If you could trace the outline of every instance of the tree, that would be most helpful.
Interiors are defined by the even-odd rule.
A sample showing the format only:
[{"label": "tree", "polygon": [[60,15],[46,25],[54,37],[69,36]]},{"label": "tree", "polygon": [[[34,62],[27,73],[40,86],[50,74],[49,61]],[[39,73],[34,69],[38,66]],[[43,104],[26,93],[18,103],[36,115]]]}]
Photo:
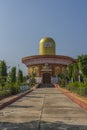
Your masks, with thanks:
[{"label": "tree", "polygon": [[22,70],[19,69],[18,72],[18,80],[19,84],[21,82],[23,82],[23,74]]},{"label": "tree", "polygon": [[74,81],[78,81],[79,70],[78,63],[74,63],[73,65],[73,69],[72,73],[73,79]]},{"label": "tree", "polygon": [[16,67],[12,67],[11,69],[10,76],[10,81],[13,83],[17,82],[16,81]]},{"label": "tree", "polygon": [[78,81],[79,68],[77,63],[73,63],[75,64],[71,64],[67,67],[68,79],[74,81]]},{"label": "tree", "polygon": [[84,80],[87,80],[87,55],[82,55],[77,57],[79,58],[77,59],[78,61],[79,68],[82,73],[83,77],[84,75]]},{"label": "tree", "polygon": [[73,71],[73,64],[70,64],[69,66],[68,64],[67,71],[69,82],[71,80],[73,76],[72,77],[73,73],[72,75]]},{"label": "tree", "polygon": [[59,86],[60,85],[63,87],[65,87],[66,83],[67,83],[66,72],[65,70],[64,72],[62,72],[57,75],[58,79]]},{"label": "tree", "polygon": [[0,61],[0,76],[7,76],[7,66],[5,61],[3,60],[4,61]]},{"label": "tree", "polygon": [[7,75],[7,66],[5,61],[3,60],[4,61],[0,61],[0,83],[2,87],[3,87],[6,81]]}]

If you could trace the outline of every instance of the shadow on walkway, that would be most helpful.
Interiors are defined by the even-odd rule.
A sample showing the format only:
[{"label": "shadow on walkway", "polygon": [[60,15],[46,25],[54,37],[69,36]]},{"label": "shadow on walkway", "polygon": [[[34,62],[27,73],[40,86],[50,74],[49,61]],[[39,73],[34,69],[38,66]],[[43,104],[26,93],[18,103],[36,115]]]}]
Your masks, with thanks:
[{"label": "shadow on walkway", "polygon": [[87,130],[87,125],[79,125],[67,124],[60,121],[58,122],[51,122],[41,121],[41,122],[37,120],[37,121],[26,122],[22,123],[14,123],[4,122],[0,122],[0,130]]},{"label": "shadow on walkway", "polygon": [[53,84],[49,83],[51,84],[41,84],[41,82],[38,86],[38,88],[54,88]]}]

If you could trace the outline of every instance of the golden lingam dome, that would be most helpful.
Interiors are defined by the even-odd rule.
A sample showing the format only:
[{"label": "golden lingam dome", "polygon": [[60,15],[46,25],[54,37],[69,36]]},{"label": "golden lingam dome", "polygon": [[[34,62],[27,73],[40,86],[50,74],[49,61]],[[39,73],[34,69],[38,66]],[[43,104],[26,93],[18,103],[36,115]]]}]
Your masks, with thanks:
[{"label": "golden lingam dome", "polygon": [[39,55],[55,55],[55,41],[53,39],[49,37],[44,37],[46,38],[42,38],[40,41],[39,46]]}]

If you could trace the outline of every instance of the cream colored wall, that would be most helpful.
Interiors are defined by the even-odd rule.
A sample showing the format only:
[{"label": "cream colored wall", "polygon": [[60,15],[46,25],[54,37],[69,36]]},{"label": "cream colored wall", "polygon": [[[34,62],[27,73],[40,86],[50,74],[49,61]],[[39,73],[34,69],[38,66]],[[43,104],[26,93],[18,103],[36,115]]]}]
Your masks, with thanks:
[{"label": "cream colored wall", "polygon": [[32,75],[33,72],[36,73],[36,76],[39,76],[39,70],[38,66],[32,66],[28,68],[28,74],[31,75]]}]

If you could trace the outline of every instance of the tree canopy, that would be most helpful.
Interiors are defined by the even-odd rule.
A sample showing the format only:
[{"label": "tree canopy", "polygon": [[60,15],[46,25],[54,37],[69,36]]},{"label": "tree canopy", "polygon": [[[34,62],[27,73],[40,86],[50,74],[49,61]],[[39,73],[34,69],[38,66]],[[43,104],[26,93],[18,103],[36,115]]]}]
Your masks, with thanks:
[{"label": "tree canopy", "polygon": [[85,78],[87,79],[87,55],[82,55],[77,57],[79,58],[77,59],[78,61],[79,68]]}]

